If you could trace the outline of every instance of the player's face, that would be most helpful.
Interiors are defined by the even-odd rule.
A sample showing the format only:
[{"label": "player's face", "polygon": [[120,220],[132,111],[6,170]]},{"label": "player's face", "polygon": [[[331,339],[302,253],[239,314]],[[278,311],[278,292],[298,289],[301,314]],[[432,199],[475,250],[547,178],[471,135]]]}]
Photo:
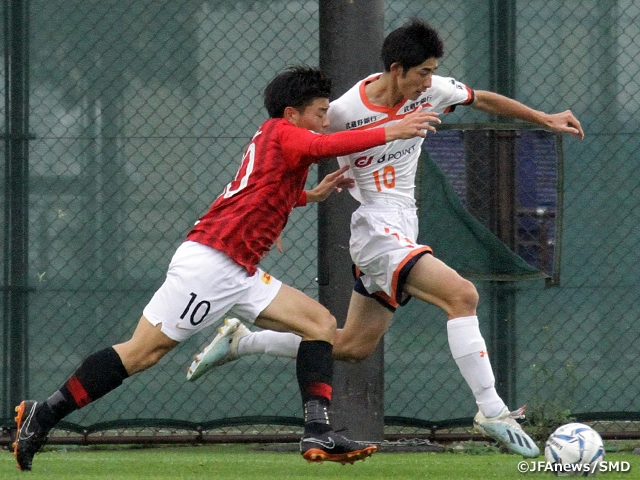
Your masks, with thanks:
[{"label": "player's face", "polygon": [[316,98],[313,103],[305,108],[303,112],[299,113],[293,123],[297,126],[303,128],[319,133],[324,133],[329,125],[328,113],[329,105],[329,100],[326,98]]},{"label": "player's face", "polygon": [[405,97],[411,100],[415,100],[427,89],[431,87],[432,77],[438,66],[438,58],[430,58],[421,64],[413,67],[405,71],[400,67],[401,74],[396,77],[398,88]]}]

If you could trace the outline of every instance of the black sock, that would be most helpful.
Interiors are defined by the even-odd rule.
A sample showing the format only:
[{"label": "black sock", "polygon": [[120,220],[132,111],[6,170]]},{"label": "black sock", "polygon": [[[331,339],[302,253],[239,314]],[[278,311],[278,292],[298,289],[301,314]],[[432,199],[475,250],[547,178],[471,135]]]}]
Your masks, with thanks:
[{"label": "black sock", "polygon": [[100,398],[122,384],[123,380],[129,376],[118,354],[113,348],[109,347],[93,354],[86,358],[76,371],[57,392],[51,395],[38,412],[38,420],[44,428],[51,428],[63,418],[72,412]]},{"label": "black sock", "polygon": [[325,341],[314,340],[312,341],[301,341],[297,356],[296,372],[302,398],[305,415],[305,433],[312,434],[321,434],[331,429],[327,411],[331,401],[333,368],[332,345]]}]

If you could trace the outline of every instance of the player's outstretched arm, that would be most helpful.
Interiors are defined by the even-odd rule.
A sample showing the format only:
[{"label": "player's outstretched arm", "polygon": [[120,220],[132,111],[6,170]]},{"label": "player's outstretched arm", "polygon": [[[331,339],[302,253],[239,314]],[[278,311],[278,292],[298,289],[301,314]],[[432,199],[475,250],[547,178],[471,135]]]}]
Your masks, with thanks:
[{"label": "player's outstretched arm", "polygon": [[580,123],[570,110],[553,114],[549,114],[541,111],[535,110],[517,101],[496,93],[482,90],[476,90],[474,102],[470,105],[474,108],[490,114],[503,116],[522,120],[542,126],[556,132],[573,134],[581,139],[584,139],[584,133]]},{"label": "player's outstretched arm", "polygon": [[436,133],[436,129],[431,123],[439,124],[441,123],[436,112],[429,112],[425,111],[421,108],[405,116],[400,122],[392,125],[384,126],[385,130],[386,142],[401,139],[409,139],[418,136],[425,137],[428,130],[433,133]]},{"label": "player's outstretched arm", "polygon": [[353,187],[355,183],[353,179],[345,176],[345,173],[349,168],[348,164],[340,169],[326,175],[324,178],[314,189],[306,191],[306,197],[307,203],[324,201],[333,191],[341,192],[343,188],[349,188]]}]

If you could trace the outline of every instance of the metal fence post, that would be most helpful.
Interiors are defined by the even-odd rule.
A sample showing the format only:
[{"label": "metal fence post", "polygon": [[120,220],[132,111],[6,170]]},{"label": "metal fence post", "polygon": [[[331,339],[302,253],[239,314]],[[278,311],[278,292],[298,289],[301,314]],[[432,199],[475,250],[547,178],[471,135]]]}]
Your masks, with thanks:
[{"label": "metal fence post", "polygon": [[[468,178],[468,209],[509,248],[513,250],[516,242],[515,221],[515,150],[516,130],[477,130],[465,132],[465,141],[466,159],[469,170],[475,174]],[[491,281],[489,288],[490,331],[488,346],[496,378],[496,389],[506,403],[511,404],[516,401],[515,379],[516,375],[515,330],[515,294],[514,281]]]},{"label": "metal fence post", "polygon": [[[333,80],[333,99],[339,96],[365,75],[381,70],[379,57],[383,36],[384,2],[379,0],[357,2],[337,1],[319,2],[320,26],[320,66]],[[383,346],[382,342],[373,354],[363,362],[354,365],[336,361],[335,365],[332,422],[337,428],[348,427],[351,439],[382,440],[384,433],[384,410],[383,406],[384,374]],[[356,207],[356,203],[346,192],[340,195],[333,195],[319,205],[318,246],[319,300],[337,317],[339,327],[344,323],[353,286],[353,280],[350,267],[352,263],[349,255],[350,215]],[[335,162],[321,162],[319,169],[319,178],[336,169]]]},{"label": "metal fence post", "polygon": [[[496,377],[496,389],[510,408],[515,408],[516,394],[515,308],[516,303],[514,282],[491,282],[490,293],[491,329],[490,345],[491,357]],[[516,73],[516,9],[515,0],[491,0],[491,83],[493,91],[509,97],[515,97]],[[493,225],[492,231],[506,244],[513,249],[515,221],[515,216],[513,204],[515,197],[515,155],[514,150],[515,132],[494,132],[495,146],[490,153],[495,155],[497,199],[496,209],[497,223]]]},{"label": "metal fence post", "polygon": [[29,26],[28,0],[6,0],[4,5],[5,35],[5,163],[5,194],[4,233],[5,239],[3,297],[4,344],[3,353],[3,416],[12,417],[12,408],[28,394],[28,331],[27,327],[28,295],[28,185],[29,98],[28,71]]}]

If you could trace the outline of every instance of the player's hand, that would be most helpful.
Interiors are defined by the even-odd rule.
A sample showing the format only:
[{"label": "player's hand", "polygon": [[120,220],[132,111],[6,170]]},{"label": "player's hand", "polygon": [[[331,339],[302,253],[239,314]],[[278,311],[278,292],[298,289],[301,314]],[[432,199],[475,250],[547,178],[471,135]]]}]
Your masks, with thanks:
[{"label": "player's hand", "polygon": [[584,137],[584,133],[580,123],[570,110],[566,110],[566,111],[554,114],[547,114],[547,126],[554,131],[564,133],[569,133],[577,136],[582,140]]},{"label": "player's hand", "polygon": [[276,248],[278,252],[282,254],[283,252],[283,248],[282,239],[281,235],[276,239],[275,244]]},{"label": "player's hand", "polygon": [[344,174],[350,167],[347,165],[331,173],[327,174],[321,182],[314,189],[306,191],[307,203],[324,201],[333,191],[341,192],[343,188],[352,188],[355,183],[353,179],[344,176]]},{"label": "player's hand", "polygon": [[436,128],[430,123],[440,124],[441,122],[438,117],[438,113],[424,111],[421,106],[414,112],[407,115],[399,122],[385,127],[386,137],[387,142],[399,139],[408,139],[418,136],[425,137],[428,130],[436,134]]}]

